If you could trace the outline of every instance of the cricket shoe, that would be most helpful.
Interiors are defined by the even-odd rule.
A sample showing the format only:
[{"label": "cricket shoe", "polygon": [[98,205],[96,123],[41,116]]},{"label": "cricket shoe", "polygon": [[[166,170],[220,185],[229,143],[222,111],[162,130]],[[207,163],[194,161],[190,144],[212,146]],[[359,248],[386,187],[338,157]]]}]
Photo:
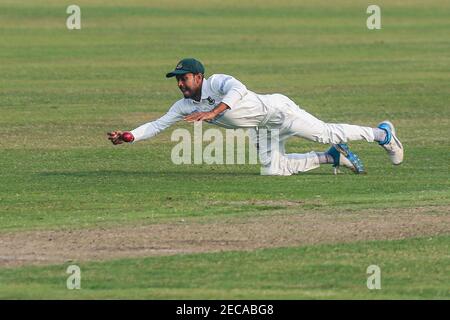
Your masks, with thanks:
[{"label": "cricket shoe", "polygon": [[378,144],[383,147],[387,152],[391,160],[394,165],[398,165],[403,162],[404,154],[404,150],[402,144],[398,138],[397,138],[395,129],[392,123],[386,120],[378,124],[378,128],[384,130],[386,133],[386,139]]},{"label": "cricket shoe", "polygon": [[333,162],[334,174],[340,173],[339,167],[342,166],[346,167],[353,171],[354,173],[359,174],[366,173],[362,162],[358,156],[350,150],[347,144],[335,144],[326,152],[333,158],[334,164]]}]

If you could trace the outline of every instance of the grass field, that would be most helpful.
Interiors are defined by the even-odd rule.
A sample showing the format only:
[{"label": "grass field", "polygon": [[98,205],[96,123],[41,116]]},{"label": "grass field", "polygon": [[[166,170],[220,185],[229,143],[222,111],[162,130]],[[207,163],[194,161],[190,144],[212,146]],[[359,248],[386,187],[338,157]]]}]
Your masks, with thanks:
[{"label": "grass field", "polygon": [[[163,1],[77,1],[82,13],[82,29],[69,31],[65,25],[67,4],[60,1],[21,1],[3,0],[0,4],[0,180],[0,298],[398,298],[450,298],[450,182],[449,178],[450,90],[450,6],[448,1],[381,1],[382,30],[367,30],[366,25],[368,3],[363,1]],[[163,114],[181,96],[174,82],[164,76],[181,57],[196,57],[205,63],[207,76],[216,73],[232,74],[257,93],[283,93],[324,121],[374,125],[387,118],[393,121],[405,147],[405,163],[394,168],[380,146],[359,142],[350,144],[366,164],[368,175],[334,175],[327,165],[302,175],[287,177],[260,177],[258,165],[175,165],[170,161],[172,128],[144,143],[114,147],[106,140],[106,132],[113,129],[132,129]],[[245,220],[260,221],[283,219],[286,232],[278,235],[279,245],[228,246],[214,247],[213,237],[206,241],[190,227],[198,224],[239,227]],[[178,251],[167,254],[136,253],[139,246],[153,247],[142,240],[128,246],[126,255],[102,255],[103,244],[121,228],[158,228],[157,240]],[[89,232],[97,237],[73,255],[58,252],[70,232]],[[65,290],[67,260],[72,260],[82,268],[82,291]],[[366,267],[377,263],[382,270],[382,289],[371,291],[366,288]],[[303,217],[311,220],[311,242],[292,241],[297,229],[288,229],[290,218],[301,228]],[[328,148],[295,138],[288,143],[288,152],[304,152]],[[345,237],[332,241],[325,236],[339,217],[346,224]],[[184,222],[191,238],[172,239],[171,230]],[[46,249],[53,258],[41,261],[33,252]],[[242,236],[237,232],[232,236],[243,241],[256,236],[254,232]],[[397,233],[388,229],[392,221],[399,228]],[[321,219],[316,231],[313,224],[315,215]],[[71,237],[71,247],[77,247],[77,238]],[[55,238],[47,239],[52,232],[59,232]],[[373,219],[368,229],[365,219]],[[45,247],[36,244],[49,240]],[[182,122],[178,127],[192,128]],[[268,235],[276,230],[264,229]],[[183,247],[193,243],[198,247]]]},{"label": "grass field", "polygon": [[[438,277],[449,272],[448,237],[439,237],[431,239],[411,239],[399,241],[385,241],[338,245],[309,246],[297,248],[268,249],[252,252],[238,252],[212,253],[197,255],[181,255],[153,258],[119,260],[97,263],[88,263],[82,266],[82,290],[66,290],[65,285],[66,271],[61,265],[44,268],[29,267],[16,270],[5,270],[2,279],[3,286],[0,290],[0,298],[24,298],[33,299],[45,297],[54,299],[103,298],[120,298],[135,299],[150,298],[171,299],[183,297],[191,299],[208,299],[212,298],[229,299],[246,299],[255,297],[269,299],[326,299],[333,298],[345,299],[358,298],[371,299],[392,298],[401,299],[406,297],[411,299],[428,298],[448,299],[448,283]],[[375,261],[382,261],[379,266],[382,270],[382,290],[368,290],[366,284],[366,268]]]}]

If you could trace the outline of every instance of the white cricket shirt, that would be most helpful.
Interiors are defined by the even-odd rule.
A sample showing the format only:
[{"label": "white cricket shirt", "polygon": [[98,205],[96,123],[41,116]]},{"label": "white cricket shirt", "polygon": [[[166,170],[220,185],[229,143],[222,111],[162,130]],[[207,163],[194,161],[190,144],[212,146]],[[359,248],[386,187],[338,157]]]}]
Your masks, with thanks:
[{"label": "white cricket shirt", "polygon": [[230,108],[225,111],[214,119],[208,122],[227,128],[242,128],[259,127],[269,125],[278,125],[282,123],[284,119],[283,113],[277,112],[276,101],[281,95],[277,94],[269,95],[259,95],[249,90],[238,80],[231,76],[223,74],[215,74],[203,80],[201,95],[201,100],[197,101],[187,98],[181,99],[174,103],[167,113],[158,119],[142,125],[131,131],[136,141],[147,139],[154,136],[175,123],[181,120],[186,116],[195,112],[204,112],[213,110],[220,102],[227,104]]}]

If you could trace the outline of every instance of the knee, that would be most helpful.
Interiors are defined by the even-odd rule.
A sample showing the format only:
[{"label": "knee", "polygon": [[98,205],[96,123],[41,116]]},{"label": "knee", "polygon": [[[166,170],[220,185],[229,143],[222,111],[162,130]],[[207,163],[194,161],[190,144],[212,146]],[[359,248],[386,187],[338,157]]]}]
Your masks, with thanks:
[{"label": "knee", "polygon": [[260,171],[260,175],[263,176],[289,176],[293,174],[285,170],[276,169],[276,168],[269,166],[261,166]]},{"label": "knee", "polygon": [[324,123],[323,129],[317,141],[322,143],[325,144],[335,144],[343,142],[345,142],[345,136],[336,128],[335,124],[329,123]]}]

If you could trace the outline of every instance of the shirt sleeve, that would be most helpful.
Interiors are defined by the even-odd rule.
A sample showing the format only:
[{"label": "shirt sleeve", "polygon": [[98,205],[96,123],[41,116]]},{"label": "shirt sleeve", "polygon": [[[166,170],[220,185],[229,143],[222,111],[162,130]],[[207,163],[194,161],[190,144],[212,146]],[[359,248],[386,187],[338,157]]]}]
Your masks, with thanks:
[{"label": "shirt sleeve", "polygon": [[183,119],[184,115],[181,108],[182,100],[180,100],[173,105],[165,115],[156,120],[146,123],[131,131],[134,137],[134,142],[151,138],[170,126],[179,121]]},{"label": "shirt sleeve", "polygon": [[231,109],[248,93],[246,86],[238,80],[231,76],[222,74],[217,74],[212,76],[211,83],[211,89],[216,92],[224,96],[221,102],[227,104]]}]

